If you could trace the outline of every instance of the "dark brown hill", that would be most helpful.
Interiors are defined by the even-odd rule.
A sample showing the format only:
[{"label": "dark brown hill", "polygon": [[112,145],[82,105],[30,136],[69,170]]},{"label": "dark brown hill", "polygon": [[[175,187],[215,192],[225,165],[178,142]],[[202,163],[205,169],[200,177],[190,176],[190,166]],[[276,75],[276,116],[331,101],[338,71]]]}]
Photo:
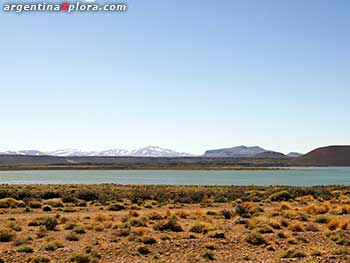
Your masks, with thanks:
[{"label": "dark brown hill", "polygon": [[306,154],[291,161],[291,165],[303,165],[308,166],[312,165],[319,166],[350,166],[350,146],[327,146],[329,147],[324,147],[316,149]]}]

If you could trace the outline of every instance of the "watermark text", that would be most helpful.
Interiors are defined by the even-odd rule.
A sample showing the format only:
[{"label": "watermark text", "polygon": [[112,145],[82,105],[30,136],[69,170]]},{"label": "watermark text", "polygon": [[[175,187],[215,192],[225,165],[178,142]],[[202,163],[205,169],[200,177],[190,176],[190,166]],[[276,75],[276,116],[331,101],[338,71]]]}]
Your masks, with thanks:
[{"label": "watermark text", "polygon": [[127,11],[127,5],[122,3],[110,4],[100,4],[102,5],[97,4],[76,2],[74,3],[66,2],[62,2],[57,4],[39,3],[33,3],[23,4],[25,3],[17,4],[3,4],[3,11],[8,12],[18,13],[31,12],[65,12],[69,13],[76,12],[123,12]]}]

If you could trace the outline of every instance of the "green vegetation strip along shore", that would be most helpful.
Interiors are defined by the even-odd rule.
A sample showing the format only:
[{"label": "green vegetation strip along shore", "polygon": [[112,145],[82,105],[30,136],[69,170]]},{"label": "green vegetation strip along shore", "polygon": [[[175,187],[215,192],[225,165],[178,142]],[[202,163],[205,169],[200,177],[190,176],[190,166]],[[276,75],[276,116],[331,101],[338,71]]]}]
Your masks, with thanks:
[{"label": "green vegetation strip along shore", "polygon": [[257,202],[267,200],[277,201],[293,199],[307,195],[312,195],[315,199],[320,197],[326,200],[332,199],[338,190],[350,195],[350,187],[336,186],[318,186],[310,187],[276,186],[265,187],[255,186],[188,186],[132,185],[98,184],[100,185],[0,185],[0,199],[5,198],[13,198],[17,200],[48,199],[57,198],[88,201],[97,201],[103,203],[113,200],[117,201],[127,199],[135,203],[141,203],[147,200],[154,200],[160,203],[201,203],[210,200],[217,202],[228,202],[238,199]]}]

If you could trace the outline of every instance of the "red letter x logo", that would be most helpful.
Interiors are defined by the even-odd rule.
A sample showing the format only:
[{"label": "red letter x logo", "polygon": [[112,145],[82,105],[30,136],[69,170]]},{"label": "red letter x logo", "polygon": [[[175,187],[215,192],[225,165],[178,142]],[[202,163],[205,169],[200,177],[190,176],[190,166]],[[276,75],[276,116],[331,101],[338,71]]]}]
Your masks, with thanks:
[{"label": "red letter x logo", "polygon": [[61,11],[67,11],[69,6],[69,3],[65,2],[64,1],[61,5]]}]

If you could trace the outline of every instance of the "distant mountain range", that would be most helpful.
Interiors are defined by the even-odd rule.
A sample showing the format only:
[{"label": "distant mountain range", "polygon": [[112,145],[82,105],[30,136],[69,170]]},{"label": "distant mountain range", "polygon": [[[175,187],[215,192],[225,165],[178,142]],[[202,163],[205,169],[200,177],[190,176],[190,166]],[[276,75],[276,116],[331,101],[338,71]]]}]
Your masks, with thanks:
[{"label": "distant mountain range", "polygon": [[112,149],[100,151],[85,151],[77,149],[65,149],[43,152],[45,151],[32,150],[12,151],[0,152],[0,155],[14,155],[37,156],[47,156],[70,157],[91,157],[95,156],[108,157],[129,156],[138,157],[180,157],[193,156],[187,153],[181,152],[177,152],[173,150],[169,149],[161,148],[157,146],[149,146],[147,147],[141,148],[133,150],[117,149]]},{"label": "distant mountain range", "polygon": [[[69,157],[117,157],[121,156],[140,157],[185,157],[196,156],[191,154],[183,152],[179,152],[169,149],[163,148],[156,146],[150,146],[133,150],[117,149],[112,149],[100,151],[87,151],[76,149],[63,149],[52,151],[25,150],[17,151],[10,151],[0,152],[0,155],[12,155],[35,156],[46,156]],[[292,152],[286,155],[279,152],[267,150],[257,146],[250,147],[242,145],[230,148],[227,148],[211,150],[206,151],[202,156],[205,157],[220,157],[243,158],[276,158],[299,157],[303,154]]]},{"label": "distant mountain range", "polygon": [[[350,166],[350,146],[345,145],[343,146],[331,146],[319,148],[299,157],[292,158],[280,153],[272,151],[261,151],[265,149],[256,146],[252,147],[242,146],[225,149],[211,150],[206,152],[207,156],[191,156],[191,158],[179,156],[184,154],[175,152],[171,150],[167,150],[157,147],[148,147],[128,152],[116,150],[97,152],[89,152],[64,150],[46,153],[35,151],[5,152],[0,155],[0,169],[72,169],[226,169],[246,167],[280,167],[303,166]],[[169,158],[148,158],[151,157],[163,157],[167,154]],[[58,155],[56,156],[48,156],[49,153]],[[214,157],[207,157],[209,153]],[[223,157],[218,156],[224,152]],[[138,158],[129,156],[132,154]],[[173,157],[169,157],[169,155],[177,155]],[[299,154],[291,153],[294,156]],[[89,154],[95,154],[90,157]],[[81,156],[83,154],[89,156]]]}]

